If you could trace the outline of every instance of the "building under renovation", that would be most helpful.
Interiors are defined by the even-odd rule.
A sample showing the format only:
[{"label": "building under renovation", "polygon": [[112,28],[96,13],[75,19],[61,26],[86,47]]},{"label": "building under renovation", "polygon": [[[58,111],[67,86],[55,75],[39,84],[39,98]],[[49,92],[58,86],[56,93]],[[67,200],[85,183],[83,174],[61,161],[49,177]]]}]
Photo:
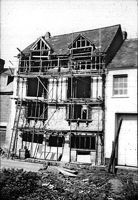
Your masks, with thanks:
[{"label": "building under renovation", "polygon": [[48,32],[43,36],[38,39],[18,54],[19,62],[18,70],[15,76],[16,84],[13,99],[15,106],[12,115],[12,121],[9,127],[8,138],[10,134],[9,148],[9,152],[19,155],[25,146],[30,152],[30,157],[47,160],[52,160],[68,162],[78,162],[91,163],[95,165],[103,164],[104,160],[105,117],[105,99],[106,79],[109,65],[126,38],[126,32],[122,32],[120,24],[113,26],[61,35],[53,36]]}]

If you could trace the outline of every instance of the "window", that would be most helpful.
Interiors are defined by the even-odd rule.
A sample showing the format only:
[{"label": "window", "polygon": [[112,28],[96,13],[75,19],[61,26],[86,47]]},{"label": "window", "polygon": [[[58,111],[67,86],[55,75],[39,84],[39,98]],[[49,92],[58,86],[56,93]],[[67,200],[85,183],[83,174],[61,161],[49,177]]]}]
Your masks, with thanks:
[{"label": "window", "polygon": [[5,145],[6,135],[6,126],[0,126],[0,145],[1,147],[4,143]]},{"label": "window", "polygon": [[47,79],[43,78],[43,80],[41,77],[40,81],[36,78],[29,78],[28,81],[28,87],[27,96],[40,97],[44,96],[45,97],[46,97],[46,93],[47,93],[45,88],[47,88]]},{"label": "window", "polygon": [[30,132],[24,132],[23,131],[22,140],[28,142],[32,142],[42,144],[43,142],[43,134],[33,134]]},{"label": "window", "polygon": [[28,110],[27,114],[27,118],[31,119],[35,119],[42,120],[47,119],[47,104],[43,103],[33,102],[29,102],[27,108],[27,112]]},{"label": "window", "polygon": [[72,49],[72,53],[75,55],[76,54],[82,54],[80,53],[85,54],[91,54],[91,53],[95,47],[94,46],[90,41],[81,35],[80,35],[74,40],[73,44],[71,44],[69,45],[69,49]]},{"label": "window", "polygon": [[69,119],[75,119],[76,120],[81,119],[81,105],[69,105]]},{"label": "window", "polygon": [[88,117],[87,118],[88,110],[86,109],[82,109],[82,119],[86,120]]},{"label": "window", "polygon": [[74,105],[69,105],[67,108],[67,120],[71,120],[78,121],[78,120],[84,122],[88,121],[86,120],[91,120],[92,114],[92,108],[89,107],[89,108],[85,105],[78,105],[72,104]]},{"label": "window", "polygon": [[[73,98],[90,98],[91,92],[91,77],[79,77],[75,78],[75,76],[72,80],[72,82],[70,77],[68,80],[68,98],[71,98],[71,95],[72,97]],[[71,89],[71,85],[72,83],[72,87]],[[72,95],[71,94],[72,91]]]},{"label": "window", "polygon": [[71,135],[71,148],[81,149],[94,150],[95,150],[95,145],[96,147],[95,142],[96,144],[95,140],[95,136],[78,135]]},{"label": "window", "polygon": [[43,39],[38,40],[32,47],[31,50],[37,51],[38,50],[47,50],[48,48],[47,44],[46,43]]},{"label": "window", "polygon": [[64,139],[65,141],[64,136],[57,136],[51,135],[49,138],[49,146],[58,147],[62,147],[64,143]]},{"label": "window", "polygon": [[113,95],[126,95],[127,93],[127,80],[128,82],[127,78],[128,79],[127,75],[114,75],[113,78]]},{"label": "window", "polygon": [[84,38],[85,37],[80,36],[73,44],[73,48],[78,48],[87,47],[91,46],[91,43]]}]

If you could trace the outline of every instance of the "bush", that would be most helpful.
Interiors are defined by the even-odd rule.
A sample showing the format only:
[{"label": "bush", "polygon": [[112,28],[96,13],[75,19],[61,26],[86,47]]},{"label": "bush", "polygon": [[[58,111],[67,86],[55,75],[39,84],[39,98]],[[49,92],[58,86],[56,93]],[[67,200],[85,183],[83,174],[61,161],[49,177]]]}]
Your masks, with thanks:
[{"label": "bush", "polygon": [[125,198],[123,199],[128,200],[137,200],[138,198],[138,184],[133,181],[132,177],[130,177],[126,182],[126,184],[124,184],[123,193]]},{"label": "bush", "polygon": [[31,193],[35,191],[35,190],[38,186],[39,175],[38,177],[37,173],[31,172],[26,172],[22,170],[6,169],[4,169],[0,174],[0,199],[3,200],[16,200],[19,196],[23,196]]},{"label": "bush", "polygon": [[[36,173],[32,172],[26,172],[22,170],[16,170],[12,169],[12,170],[8,169],[8,170],[4,169],[0,174],[0,192],[1,194],[0,199],[3,200],[107,200],[111,199],[118,200],[134,200],[138,199],[138,185],[133,179],[135,175],[132,176],[127,173],[120,174],[116,175],[110,174],[106,172],[102,172],[94,171],[94,173],[80,170],[81,173],[75,178],[67,177],[62,176],[64,175],[56,174],[46,171],[46,174],[41,174],[41,176]],[[110,181],[108,180],[116,178],[122,182],[121,192],[113,190]]]}]

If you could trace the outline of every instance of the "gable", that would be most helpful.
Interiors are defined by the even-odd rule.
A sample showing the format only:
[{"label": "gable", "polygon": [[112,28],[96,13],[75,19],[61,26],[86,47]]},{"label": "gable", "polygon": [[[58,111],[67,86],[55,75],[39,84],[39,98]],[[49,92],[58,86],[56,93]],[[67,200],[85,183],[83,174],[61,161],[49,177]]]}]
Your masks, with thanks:
[{"label": "gable", "polygon": [[35,51],[39,50],[37,51],[41,50],[39,51],[44,50],[50,50],[51,48],[47,42],[46,42],[42,37],[38,39],[33,45],[30,49],[31,50],[35,50],[33,51],[37,50]]},{"label": "gable", "polygon": [[79,34],[75,40],[69,45],[69,49],[72,48],[83,48],[87,47],[94,46],[91,42],[91,41],[86,38],[86,37],[81,34]]}]

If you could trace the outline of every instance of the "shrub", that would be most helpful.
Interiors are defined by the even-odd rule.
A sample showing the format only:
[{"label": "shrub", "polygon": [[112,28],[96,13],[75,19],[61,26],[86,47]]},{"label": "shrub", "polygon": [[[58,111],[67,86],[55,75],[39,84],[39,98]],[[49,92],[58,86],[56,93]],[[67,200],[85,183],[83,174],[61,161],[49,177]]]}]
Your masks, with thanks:
[{"label": "shrub", "polygon": [[38,177],[37,173],[31,172],[26,172],[22,170],[6,169],[4,169],[0,174],[1,178],[0,179],[0,199],[3,200],[15,200],[20,196],[26,195],[31,193],[35,191],[35,190],[38,186],[39,175]]}]

